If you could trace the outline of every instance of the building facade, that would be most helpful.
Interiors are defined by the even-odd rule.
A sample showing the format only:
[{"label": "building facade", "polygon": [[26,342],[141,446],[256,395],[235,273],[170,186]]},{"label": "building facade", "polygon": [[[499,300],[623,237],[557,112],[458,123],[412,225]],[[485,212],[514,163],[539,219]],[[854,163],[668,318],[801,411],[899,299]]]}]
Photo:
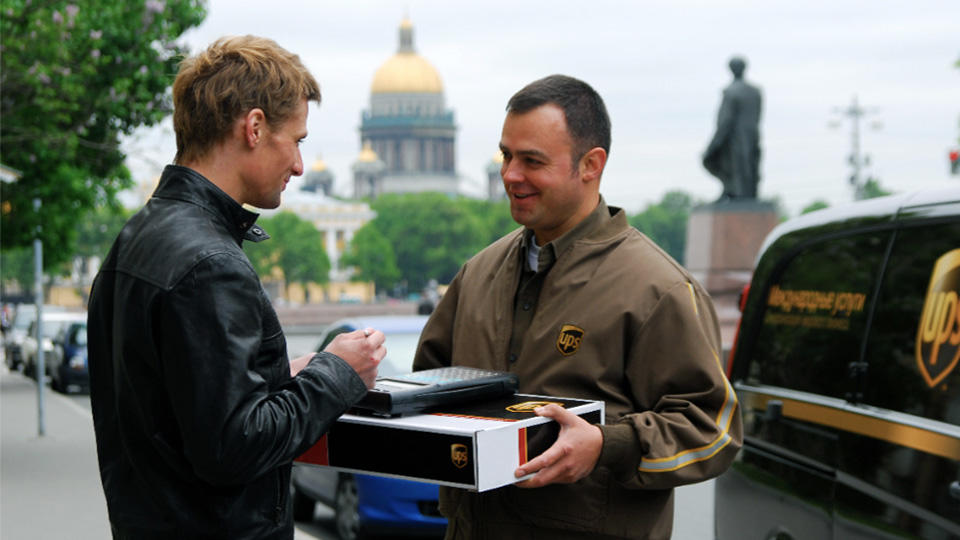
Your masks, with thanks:
[{"label": "building facade", "polygon": [[396,53],[377,69],[372,82],[369,109],[362,111],[360,130],[362,153],[354,167],[354,197],[359,198],[373,198],[384,193],[402,193],[434,191],[455,195],[460,193],[458,176],[456,170],[456,128],[453,111],[446,107],[442,82],[438,72],[426,59],[418,54],[414,47],[414,30],[411,21],[405,18],[399,27],[399,45]]},{"label": "building facade", "polygon": [[503,156],[501,152],[497,151],[492,158],[486,167],[487,183],[487,196],[489,201],[500,201],[508,199],[506,193],[503,183],[501,173],[503,162]]},{"label": "building facade", "polygon": [[375,217],[375,213],[367,203],[359,201],[341,201],[325,195],[321,192],[315,192],[302,189],[293,189],[284,192],[282,203],[279,208],[270,210],[259,210],[265,218],[281,211],[293,212],[299,217],[312,223],[324,236],[324,248],[331,263],[330,279],[333,282],[349,281],[349,269],[342,266],[340,260],[357,230]]},{"label": "building facade", "polygon": [[308,172],[304,176],[303,184],[301,190],[322,194],[328,196],[332,194],[334,183],[334,176],[322,159],[318,158],[313,164]]}]

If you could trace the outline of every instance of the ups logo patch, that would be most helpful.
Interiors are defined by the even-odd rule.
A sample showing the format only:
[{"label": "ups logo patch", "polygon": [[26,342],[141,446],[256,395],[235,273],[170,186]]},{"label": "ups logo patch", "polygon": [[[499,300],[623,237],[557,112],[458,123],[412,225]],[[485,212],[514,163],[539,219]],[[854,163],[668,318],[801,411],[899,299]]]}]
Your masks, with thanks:
[{"label": "ups logo patch", "polygon": [[936,262],[931,276],[917,333],[915,350],[919,370],[925,381],[931,388],[943,381],[956,367],[960,358],[960,306],[957,299],[960,294],[960,249],[954,249],[941,256]]},{"label": "ups logo patch", "polygon": [[567,324],[562,326],[556,342],[557,349],[562,355],[567,356],[573,355],[578,351],[584,335],[584,330],[574,325]]},{"label": "ups logo patch", "polygon": [[457,443],[451,445],[451,462],[458,468],[464,468],[468,462],[468,451],[466,445]]}]

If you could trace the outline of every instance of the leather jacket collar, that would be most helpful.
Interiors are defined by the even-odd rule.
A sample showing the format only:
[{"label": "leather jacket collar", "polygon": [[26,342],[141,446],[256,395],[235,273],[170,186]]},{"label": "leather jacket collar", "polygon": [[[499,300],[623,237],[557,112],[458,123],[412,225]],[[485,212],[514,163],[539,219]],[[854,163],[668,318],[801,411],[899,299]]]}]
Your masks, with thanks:
[{"label": "leather jacket collar", "polygon": [[159,183],[152,197],[157,198],[179,200],[200,206],[223,221],[239,245],[245,240],[255,242],[259,242],[270,238],[266,231],[255,224],[259,214],[249,211],[201,174],[190,168],[177,165],[166,165]]}]

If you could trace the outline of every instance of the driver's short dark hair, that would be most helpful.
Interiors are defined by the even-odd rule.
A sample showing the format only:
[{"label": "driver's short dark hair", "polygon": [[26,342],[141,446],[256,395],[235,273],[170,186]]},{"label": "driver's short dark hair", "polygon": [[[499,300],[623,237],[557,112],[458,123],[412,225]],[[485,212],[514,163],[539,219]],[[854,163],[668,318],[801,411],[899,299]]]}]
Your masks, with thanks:
[{"label": "driver's short dark hair", "polygon": [[508,113],[525,113],[543,105],[552,104],[558,106],[564,113],[568,132],[572,140],[573,152],[573,160],[575,164],[586,152],[595,147],[601,147],[609,156],[611,137],[611,124],[604,102],[598,93],[589,84],[570,76],[554,74],[535,81],[527,85],[512,96],[508,102],[506,109]]}]

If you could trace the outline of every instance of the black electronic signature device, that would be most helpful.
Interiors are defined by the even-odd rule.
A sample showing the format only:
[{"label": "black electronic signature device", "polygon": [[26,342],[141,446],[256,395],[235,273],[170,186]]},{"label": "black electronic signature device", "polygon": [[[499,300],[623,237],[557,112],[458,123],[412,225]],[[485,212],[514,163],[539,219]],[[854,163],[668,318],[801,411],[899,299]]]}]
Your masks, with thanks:
[{"label": "black electronic signature device", "polygon": [[436,406],[454,404],[469,401],[494,398],[515,393],[518,387],[518,377],[513,373],[457,366],[432,369],[394,376],[378,377],[373,388],[354,406],[353,412],[383,416],[394,416],[416,412]]}]

